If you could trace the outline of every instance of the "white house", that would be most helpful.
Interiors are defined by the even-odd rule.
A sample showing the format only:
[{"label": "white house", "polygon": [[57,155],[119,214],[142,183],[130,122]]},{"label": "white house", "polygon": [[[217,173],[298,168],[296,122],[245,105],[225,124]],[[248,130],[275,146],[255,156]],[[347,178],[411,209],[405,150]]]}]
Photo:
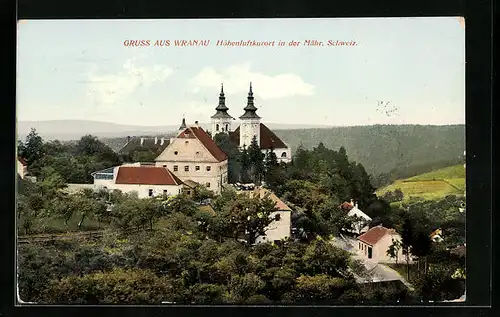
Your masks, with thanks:
[{"label": "white house", "polygon": [[[201,128],[196,121],[194,126],[181,127],[181,131],[176,137],[171,139],[168,145],[159,156],[155,160],[156,167],[161,167],[169,170],[182,181],[190,180],[203,185],[217,194],[221,191],[223,185],[227,184],[228,180],[228,157],[202,128]],[[183,126],[186,121],[183,120]]]},{"label": "white house", "polygon": [[358,208],[358,203],[356,203],[352,199],[350,203],[345,202],[339,207],[342,209],[348,211],[346,216],[353,217],[357,217],[359,220],[354,223],[353,226],[354,227],[350,232],[358,235],[365,232],[369,230],[369,224],[372,220],[372,218]]},{"label": "white house", "polygon": [[286,144],[273,132],[261,122],[261,117],[256,114],[257,108],[254,104],[254,99],[251,82],[247,100],[247,106],[243,109],[244,113],[239,117],[240,121],[240,125],[233,132],[231,123],[234,118],[228,114],[228,108],[225,104],[225,96],[222,88],[219,98],[219,105],[215,108],[216,112],[211,118],[212,124],[212,137],[221,132],[228,133],[231,141],[241,149],[249,146],[254,136],[255,136],[258,144],[262,152],[266,154],[271,150],[275,152],[278,162],[291,162],[291,148]]},{"label": "white house", "polygon": [[[364,258],[369,259],[375,262],[390,263],[396,261],[386,253],[395,240],[401,241],[401,236],[393,229],[389,229],[379,225],[370,229],[365,233],[358,237],[357,242],[357,248],[358,254]],[[398,251],[398,260],[403,259],[403,254],[400,247]]]},{"label": "white house", "polygon": [[182,193],[183,186],[183,182],[170,171],[166,168],[147,165],[137,164],[126,164],[119,166],[92,173],[94,180],[94,188],[97,189],[119,190],[125,193],[137,192],[139,198],[151,197],[165,195],[177,195]]},{"label": "white house", "polygon": [[258,237],[256,243],[271,242],[278,241],[284,239],[289,238],[291,234],[291,208],[288,206],[272,192],[264,188],[260,187],[256,187],[254,190],[244,191],[238,191],[238,193],[248,193],[252,197],[258,197],[261,199],[269,199],[273,201],[278,210],[270,214],[270,218],[274,219],[269,225],[266,231],[266,235],[264,236]]},{"label": "white house", "polygon": [[24,179],[28,172],[28,165],[26,161],[21,157],[17,157],[17,172],[20,177]]}]

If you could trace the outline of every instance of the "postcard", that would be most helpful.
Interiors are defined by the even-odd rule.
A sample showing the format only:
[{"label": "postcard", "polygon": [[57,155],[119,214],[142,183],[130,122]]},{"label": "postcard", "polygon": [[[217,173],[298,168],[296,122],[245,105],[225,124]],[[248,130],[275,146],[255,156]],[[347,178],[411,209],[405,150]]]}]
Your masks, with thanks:
[{"label": "postcard", "polygon": [[148,305],[382,305],[404,305],[466,301],[465,95],[465,23],[462,17],[424,17],[418,18],[90,20],[20,20],[18,26],[17,103],[17,302],[21,305],[111,304]]}]

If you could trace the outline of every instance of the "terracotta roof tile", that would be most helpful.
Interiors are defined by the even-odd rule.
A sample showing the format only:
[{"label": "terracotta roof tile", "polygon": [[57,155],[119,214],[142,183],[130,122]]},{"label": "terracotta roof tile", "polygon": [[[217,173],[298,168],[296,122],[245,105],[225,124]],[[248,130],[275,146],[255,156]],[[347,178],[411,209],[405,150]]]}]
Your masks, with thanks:
[{"label": "terracotta roof tile", "polygon": [[18,157],[18,161],[24,166],[28,166],[28,165],[24,158],[23,158],[19,156]]},{"label": "terracotta roof tile", "polygon": [[136,166],[120,166],[117,175],[115,183],[118,184],[133,184],[156,185],[177,185],[182,184],[182,181],[167,169],[162,167]]},{"label": "terracotta roof tile", "polygon": [[339,207],[344,210],[348,211],[352,209],[353,207],[353,205],[351,203],[347,202],[343,202]]},{"label": "terracotta roof tile", "polygon": [[204,146],[214,157],[219,163],[228,159],[228,157],[213,140],[201,127],[189,127],[178,136],[184,135],[190,130],[191,132]]},{"label": "terracotta roof tile", "polygon": [[[266,126],[262,123],[260,123],[260,149],[269,149],[288,148],[284,142],[273,132]],[[234,143],[239,145],[240,135],[240,126],[234,132],[230,133],[230,138]]]},{"label": "terracotta roof tile", "polygon": [[370,229],[365,233],[362,235],[358,237],[358,240],[373,246],[374,245],[387,234],[395,233],[395,231],[381,226],[377,226]]}]

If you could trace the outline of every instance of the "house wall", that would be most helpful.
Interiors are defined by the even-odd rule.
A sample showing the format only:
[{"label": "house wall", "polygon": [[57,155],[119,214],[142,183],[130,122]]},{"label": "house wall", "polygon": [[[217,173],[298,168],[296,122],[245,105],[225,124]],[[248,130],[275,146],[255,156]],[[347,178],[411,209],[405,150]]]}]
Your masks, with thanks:
[{"label": "house wall", "polygon": [[27,166],[24,166],[18,159],[17,161],[17,172],[20,176],[22,179],[27,173]]},{"label": "house wall", "polygon": [[[156,166],[161,167],[166,167],[173,173],[182,180],[192,180],[206,186],[208,189],[212,190],[216,193],[220,193],[221,189],[221,185],[227,184],[228,164],[227,160],[220,162],[217,161],[198,139],[188,139],[174,138],[169,145],[156,159]],[[186,165],[188,169],[186,172]],[[197,165],[199,168],[197,171]]]},{"label": "house wall", "polygon": [[[273,149],[277,157],[277,161],[280,163],[281,162],[290,163],[291,161],[291,149],[289,148],[275,148],[277,149]],[[271,150],[266,149],[263,149],[262,152],[263,153],[266,155]],[[283,156],[283,153],[285,153],[285,156]]]},{"label": "house wall", "polygon": [[149,189],[153,189],[153,196],[160,196],[164,194],[164,191],[167,191],[167,195],[176,195],[180,194],[182,189],[182,185],[147,185],[125,184],[113,184],[107,188],[110,189],[114,189],[119,190],[125,193],[137,192],[139,198],[145,198],[149,197]]},{"label": "house wall", "polygon": [[[373,246],[358,240],[357,242],[358,244],[356,247],[359,254],[368,260],[368,250],[371,246],[372,250],[372,256],[371,260],[377,262],[388,263],[392,263],[396,260],[391,258],[387,255],[387,251],[392,244],[392,239],[402,240],[398,234],[393,235],[387,234],[382,238]],[[400,249],[398,252],[398,261],[402,261],[403,257],[402,251]]]},{"label": "house wall", "polygon": [[268,227],[266,232],[266,236],[260,237],[257,239],[257,243],[270,242],[277,240],[285,239],[290,237],[291,225],[291,211],[276,211],[270,215],[274,220],[275,214],[280,214],[280,221],[273,221]]}]

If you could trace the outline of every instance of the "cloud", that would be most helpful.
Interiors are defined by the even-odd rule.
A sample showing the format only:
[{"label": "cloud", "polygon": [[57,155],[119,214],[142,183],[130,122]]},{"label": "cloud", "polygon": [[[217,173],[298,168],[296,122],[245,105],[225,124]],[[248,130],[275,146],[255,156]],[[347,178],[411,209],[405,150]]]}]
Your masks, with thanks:
[{"label": "cloud", "polygon": [[303,96],[314,95],[315,86],[307,83],[298,75],[291,73],[285,73],[272,76],[261,73],[251,71],[251,66],[249,62],[241,64],[233,65],[220,72],[210,67],[203,68],[198,74],[191,78],[190,82],[193,87],[192,91],[195,93],[200,92],[202,88],[219,89],[221,83],[224,83],[225,91],[231,94],[236,93],[248,92],[250,80],[254,88],[254,94],[264,99],[275,99],[287,97],[305,95]]},{"label": "cloud", "polygon": [[99,69],[94,65],[87,74],[87,79],[88,87],[87,92],[89,96],[93,98],[96,104],[115,104],[129,98],[134,92],[143,87],[147,88],[152,84],[156,82],[162,82],[173,73],[174,70],[164,65],[157,65],[146,67],[139,67],[134,64],[134,59],[129,59],[124,64],[119,72],[115,74],[98,74]]}]

